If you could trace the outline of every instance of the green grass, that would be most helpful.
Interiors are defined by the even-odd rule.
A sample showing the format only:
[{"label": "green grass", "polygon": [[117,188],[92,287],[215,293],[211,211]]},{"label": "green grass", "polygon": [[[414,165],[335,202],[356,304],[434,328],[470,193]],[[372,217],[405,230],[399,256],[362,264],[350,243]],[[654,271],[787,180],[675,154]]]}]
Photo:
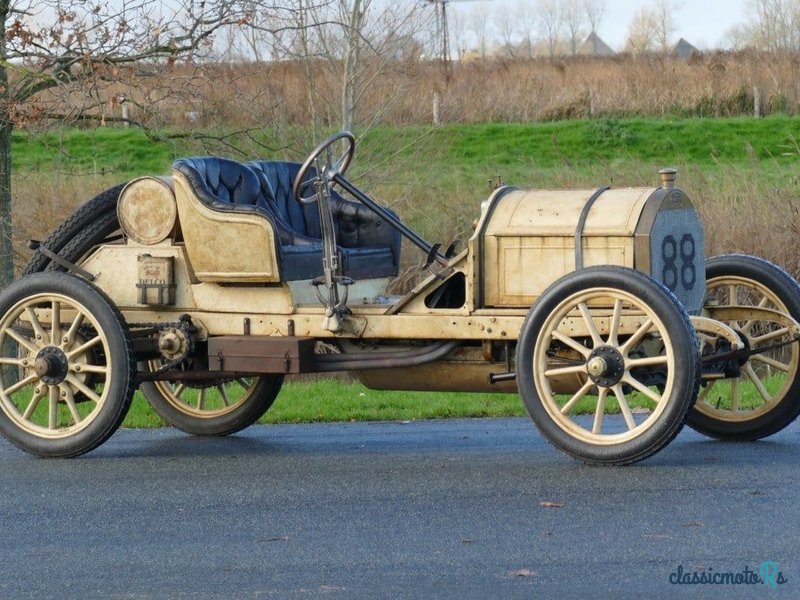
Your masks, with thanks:
[{"label": "green grass", "polygon": [[114,175],[122,177],[165,173],[174,158],[182,154],[184,149],[166,142],[152,142],[139,129],[121,129],[100,128],[87,130],[58,130],[54,133],[30,134],[20,130],[13,134],[12,160],[15,174],[40,173],[48,174],[57,172],[63,175],[83,176],[88,175]]},{"label": "green grass", "polygon": [[[732,384],[731,380],[716,381],[705,394],[698,402],[704,402],[714,408],[725,410],[730,410],[732,405]],[[764,406],[764,399],[750,382],[740,380],[738,384],[739,401],[738,410],[743,411],[756,409]],[[765,377],[761,380],[768,394],[773,398],[786,383],[786,376],[781,374]]]},{"label": "green grass", "polygon": [[[451,171],[458,174],[504,170],[515,174],[529,168],[579,167],[634,161],[714,166],[720,162],[741,164],[772,160],[788,164],[797,159],[800,136],[800,119],[777,116],[765,118],[606,119],[517,124],[513,123],[493,124],[449,125],[434,129],[420,126],[374,128],[359,146],[357,162],[363,168],[384,160],[417,159],[417,168],[434,159],[445,177]],[[74,174],[110,172],[129,175],[165,173],[175,157],[203,152],[203,148],[190,140],[152,142],[138,129],[100,128],[79,130],[71,129],[36,135],[17,130],[13,137],[14,169],[21,172],[62,170]],[[310,150],[312,145],[299,130],[292,132],[291,147],[272,154],[242,141],[240,151],[247,156],[269,158],[299,157]],[[268,141],[271,134],[267,131],[260,136]]]},{"label": "green grass", "polygon": [[[524,416],[526,413],[518,394],[506,394],[381,391],[371,390],[356,382],[323,379],[315,381],[286,383],[272,407],[259,422],[264,424],[285,423],[367,421],[398,421],[426,419]],[[123,426],[130,428],[155,428],[164,426],[165,422],[155,413],[141,393],[137,392]],[[721,408],[730,408],[730,382],[716,382],[707,401]],[[763,401],[751,384],[740,385],[741,392],[740,409],[760,407]],[[571,414],[594,414],[597,398],[587,397],[576,405]],[[638,394],[629,394],[628,399],[631,408],[652,409],[654,403]],[[45,398],[34,414],[34,421],[46,426],[47,403]],[[784,377],[772,377],[764,381],[770,393],[776,393],[784,382]],[[612,394],[607,400],[604,414],[618,414],[620,408]],[[66,406],[59,406],[60,422],[68,423],[70,419]],[[91,405],[79,404],[79,410],[84,412],[90,409]],[[569,399],[567,395],[559,398],[563,404]]]},{"label": "green grass", "polygon": [[479,167],[489,161],[502,166],[531,161],[539,167],[552,167],[567,163],[575,165],[631,160],[712,165],[720,161],[741,163],[782,157],[787,152],[797,155],[797,141],[800,137],[800,120],[786,117],[774,117],[765,119],[743,118],[711,119],[603,119],[534,124],[503,124],[447,127],[442,134],[451,139],[452,157],[467,166]]},{"label": "green grass", "polygon": [[[276,401],[260,422],[270,423],[406,420],[469,417],[493,417],[520,416],[525,414],[520,397],[512,394],[484,394],[377,391],[367,389],[359,383],[349,383],[336,380],[318,380],[307,382],[289,382],[284,385]],[[159,427],[165,424],[151,408],[141,393],[137,393],[123,426],[139,428]]]}]

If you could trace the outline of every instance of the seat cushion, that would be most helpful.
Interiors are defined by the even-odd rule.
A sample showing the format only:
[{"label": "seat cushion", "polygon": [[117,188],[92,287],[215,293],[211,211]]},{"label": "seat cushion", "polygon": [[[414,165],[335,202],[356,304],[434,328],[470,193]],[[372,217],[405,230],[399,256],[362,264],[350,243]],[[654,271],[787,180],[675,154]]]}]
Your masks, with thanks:
[{"label": "seat cushion", "polygon": [[[272,210],[295,234],[317,239],[321,237],[319,222],[318,209],[316,204],[303,205],[296,201],[293,192],[293,183],[299,171],[301,165],[297,163],[280,161],[254,161],[246,164],[256,175],[259,180],[262,199]],[[307,175],[306,179],[316,176],[313,167]]]},{"label": "seat cushion", "polygon": [[[290,243],[305,243],[305,238],[318,239],[322,236],[317,203],[301,205],[294,198],[292,187],[301,165],[297,163],[278,161],[255,161],[247,164],[259,177],[264,196],[280,219],[287,223],[295,233],[301,236],[299,241]],[[387,247],[391,249],[395,266],[392,275],[396,275],[399,269],[401,242],[401,235],[397,230],[391,227],[362,203],[343,198],[336,190],[332,190],[330,206],[335,225],[337,244],[344,248]],[[316,172],[311,167],[306,179],[314,177]]]},{"label": "seat cushion", "polygon": [[[346,275],[355,279],[390,277],[396,275],[396,268],[391,249],[387,247],[367,247],[363,248],[339,248],[343,271]],[[294,281],[312,279],[323,275],[322,260],[323,256],[322,243],[317,244],[282,246],[282,279],[286,281]]]},{"label": "seat cushion", "polygon": [[342,248],[344,258],[346,275],[355,279],[368,278],[391,277],[397,275],[398,267],[395,262],[392,248],[387,246],[374,246],[370,247]]}]

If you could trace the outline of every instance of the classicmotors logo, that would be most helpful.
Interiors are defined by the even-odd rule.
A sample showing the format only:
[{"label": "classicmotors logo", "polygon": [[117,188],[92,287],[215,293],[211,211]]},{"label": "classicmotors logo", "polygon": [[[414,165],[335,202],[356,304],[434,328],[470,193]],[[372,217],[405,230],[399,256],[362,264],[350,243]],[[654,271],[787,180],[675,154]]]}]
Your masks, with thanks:
[{"label": "classicmotors logo", "polygon": [[751,570],[747,565],[742,571],[715,571],[710,567],[705,570],[686,570],[681,564],[669,577],[669,583],[676,585],[764,585],[774,590],[780,585],[786,584],[788,581],[774,561],[763,561],[757,570]]}]

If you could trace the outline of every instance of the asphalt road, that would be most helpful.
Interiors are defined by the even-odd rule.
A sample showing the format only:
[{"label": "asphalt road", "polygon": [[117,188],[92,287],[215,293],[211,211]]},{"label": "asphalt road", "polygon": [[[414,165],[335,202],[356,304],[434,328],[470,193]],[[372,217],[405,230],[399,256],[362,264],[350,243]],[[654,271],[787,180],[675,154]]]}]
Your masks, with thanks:
[{"label": "asphalt road", "polygon": [[[586,467],[549,447],[525,418],[370,424],[259,426],[225,439],[194,439],[174,430],[119,431],[104,446],[83,458],[65,461],[33,459],[0,440],[0,598],[301,598],[305,597],[610,598],[761,598],[800,597],[800,490],[797,460],[800,455],[800,427],[797,423],[766,441],[744,444],[718,443],[686,430],[665,450],[641,464],[622,468]],[[774,589],[766,585],[672,585],[668,579],[679,568],[717,573],[757,570],[764,561],[774,561],[787,582]]]}]

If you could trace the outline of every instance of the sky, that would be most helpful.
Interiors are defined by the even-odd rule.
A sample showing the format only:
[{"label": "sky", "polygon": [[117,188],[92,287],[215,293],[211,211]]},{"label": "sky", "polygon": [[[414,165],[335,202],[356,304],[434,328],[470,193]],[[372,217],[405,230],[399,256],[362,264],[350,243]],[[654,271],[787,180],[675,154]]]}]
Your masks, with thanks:
[{"label": "sky", "polygon": [[[678,30],[675,35],[676,39],[682,37],[700,49],[709,49],[725,45],[725,33],[733,26],[747,20],[746,0],[683,0],[677,3],[678,7],[675,13],[675,23]],[[599,36],[615,49],[619,49],[624,45],[629,24],[633,16],[640,8],[649,3],[635,0],[607,0],[605,17],[600,28]]]},{"label": "sky", "polygon": [[[673,4],[677,7],[674,17],[677,30],[674,36],[676,42],[681,36],[698,48],[703,50],[726,46],[726,34],[731,27],[747,21],[747,0],[674,0]],[[615,50],[621,50],[625,44],[629,24],[637,10],[651,3],[643,0],[606,0],[606,12],[598,32],[601,38]],[[489,12],[511,2],[494,0],[473,0],[465,2],[453,0],[447,8],[467,14],[481,4]],[[535,6],[535,0],[524,0]]]}]

